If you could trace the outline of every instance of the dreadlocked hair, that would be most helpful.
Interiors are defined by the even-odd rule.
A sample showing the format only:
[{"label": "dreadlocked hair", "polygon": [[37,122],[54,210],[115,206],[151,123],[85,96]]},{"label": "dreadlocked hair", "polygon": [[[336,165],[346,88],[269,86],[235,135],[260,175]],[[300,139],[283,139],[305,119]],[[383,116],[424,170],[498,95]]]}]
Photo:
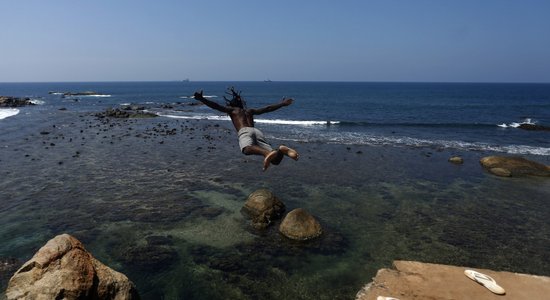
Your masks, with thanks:
[{"label": "dreadlocked hair", "polygon": [[238,92],[233,88],[235,87],[230,87],[226,93],[227,94],[232,96],[231,100],[224,96],[223,98],[225,99],[227,105],[233,107],[239,107],[245,109],[246,109],[246,103],[244,99],[240,96],[241,92],[239,90]]}]

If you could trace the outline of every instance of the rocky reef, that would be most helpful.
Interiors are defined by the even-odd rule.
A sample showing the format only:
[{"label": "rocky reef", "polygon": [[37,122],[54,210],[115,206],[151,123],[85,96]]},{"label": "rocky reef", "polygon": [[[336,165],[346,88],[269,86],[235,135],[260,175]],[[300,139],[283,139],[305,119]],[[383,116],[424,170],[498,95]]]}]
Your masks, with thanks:
[{"label": "rocky reef", "polygon": [[526,130],[535,131],[550,131],[550,127],[546,126],[539,125],[533,124],[521,124],[518,128]]},{"label": "rocky reef", "polygon": [[35,105],[31,100],[30,98],[20,98],[8,96],[0,96],[0,107],[18,107],[31,105]]},{"label": "rocky reef", "polygon": [[118,108],[114,109],[109,107],[105,112],[96,113],[95,116],[99,118],[150,118],[157,117],[156,114],[145,111],[145,108],[141,107],[130,106],[126,106],[120,109]]}]

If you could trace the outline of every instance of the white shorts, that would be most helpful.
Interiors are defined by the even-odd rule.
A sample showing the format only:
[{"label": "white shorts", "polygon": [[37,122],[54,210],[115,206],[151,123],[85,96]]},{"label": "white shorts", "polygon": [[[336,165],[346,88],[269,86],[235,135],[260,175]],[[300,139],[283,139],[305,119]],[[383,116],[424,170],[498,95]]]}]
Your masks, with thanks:
[{"label": "white shorts", "polygon": [[262,132],[254,127],[242,127],[238,132],[239,145],[242,151],[246,146],[256,145],[268,151],[272,151],[274,149],[267,142]]}]

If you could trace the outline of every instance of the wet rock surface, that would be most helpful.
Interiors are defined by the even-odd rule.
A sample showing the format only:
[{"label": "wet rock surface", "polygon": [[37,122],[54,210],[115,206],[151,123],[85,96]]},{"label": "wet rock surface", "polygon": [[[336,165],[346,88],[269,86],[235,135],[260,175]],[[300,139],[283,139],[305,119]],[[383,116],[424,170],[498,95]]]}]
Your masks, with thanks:
[{"label": "wet rock surface", "polygon": [[449,159],[448,161],[454,164],[463,164],[464,162],[463,158],[458,156],[454,156],[450,158]]},{"label": "wet rock surface", "polygon": [[0,107],[19,107],[23,106],[34,105],[34,103],[32,103],[30,98],[20,98],[8,96],[0,96]]},{"label": "wet rock surface", "polygon": [[271,224],[273,220],[280,218],[285,209],[285,205],[268,189],[259,189],[249,195],[244,206],[241,211],[247,216],[252,219],[252,226],[258,229],[265,228]]},{"label": "wet rock surface", "polygon": [[492,173],[499,176],[522,176],[526,175],[537,176],[550,177],[550,167],[521,157],[513,156],[489,156],[487,157],[483,157],[480,161],[481,165]]},{"label": "wet rock surface", "polygon": [[296,240],[307,240],[315,238],[322,234],[322,229],[320,223],[309,213],[305,210],[301,208],[297,208],[288,213],[283,220],[280,225],[279,230],[283,235],[291,239]]}]

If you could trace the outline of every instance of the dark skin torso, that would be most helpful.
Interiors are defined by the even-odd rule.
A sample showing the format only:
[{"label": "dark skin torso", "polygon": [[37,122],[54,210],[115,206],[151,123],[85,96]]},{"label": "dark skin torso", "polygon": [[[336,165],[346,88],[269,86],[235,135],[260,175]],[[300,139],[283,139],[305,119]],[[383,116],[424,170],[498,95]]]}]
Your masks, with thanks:
[{"label": "dark skin torso", "polygon": [[236,130],[237,131],[244,127],[254,127],[254,122],[253,115],[251,111],[240,108],[232,108],[231,112],[228,113],[231,119]]}]

